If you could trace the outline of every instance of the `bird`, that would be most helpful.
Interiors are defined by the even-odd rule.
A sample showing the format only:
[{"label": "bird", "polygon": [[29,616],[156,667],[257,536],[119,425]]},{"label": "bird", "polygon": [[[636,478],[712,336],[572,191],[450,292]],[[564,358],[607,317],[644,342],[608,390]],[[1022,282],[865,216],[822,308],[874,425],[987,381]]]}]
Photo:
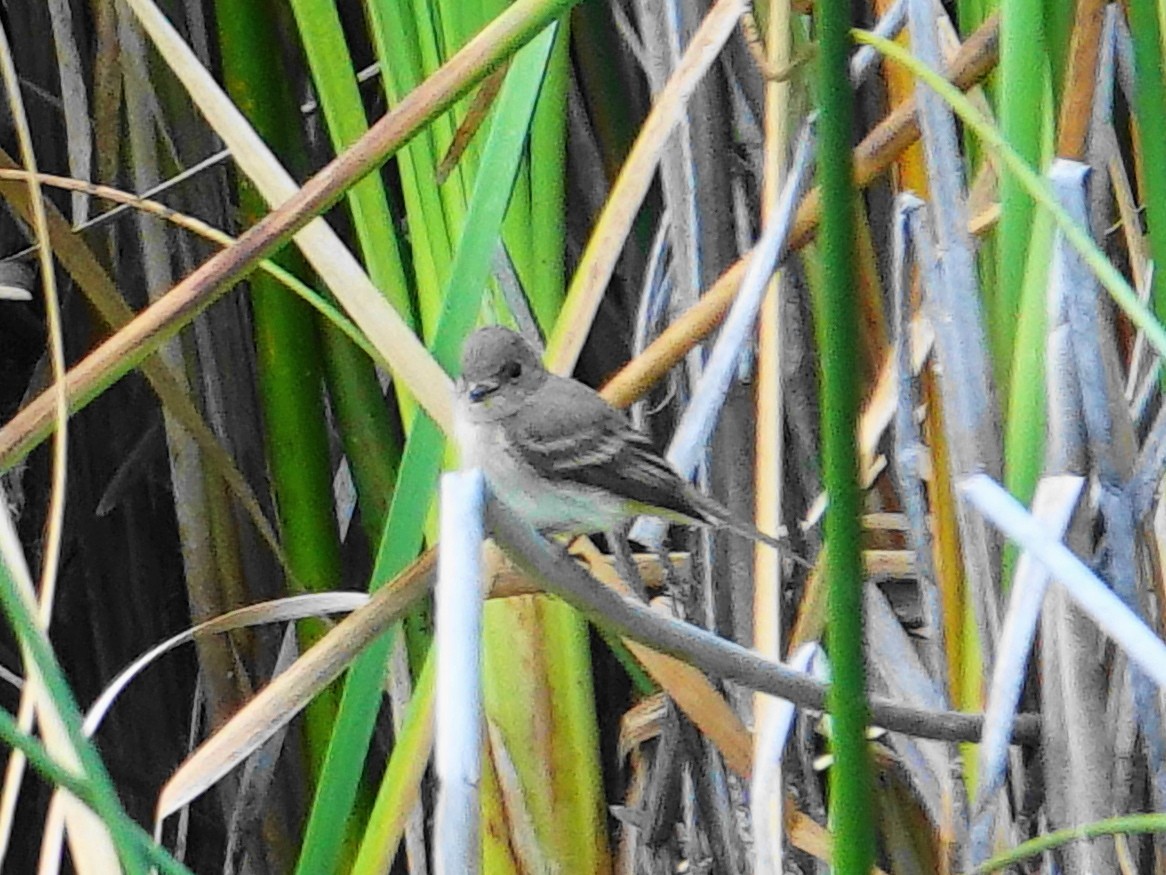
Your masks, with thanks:
[{"label": "bird", "polygon": [[755,528],[691,485],[655,448],[651,440],[593,389],[574,379],[547,372],[536,351],[520,334],[493,324],[474,331],[463,344],[460,375],[454,384],[454,430],[464,468],[481,468],[495,496],[536,529],[544,532],[576,535],[612,531],[639,515],[657,516],[674,523],[724,528],[782,551],[782,541]]}]

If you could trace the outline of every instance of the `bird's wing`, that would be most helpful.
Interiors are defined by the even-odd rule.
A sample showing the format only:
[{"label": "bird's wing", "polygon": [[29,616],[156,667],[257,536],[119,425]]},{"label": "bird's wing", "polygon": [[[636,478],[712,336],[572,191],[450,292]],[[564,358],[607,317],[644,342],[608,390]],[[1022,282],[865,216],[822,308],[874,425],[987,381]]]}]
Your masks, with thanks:
[{"label": "bird's wing", "polygon": [[[539,391],[548,393],[548,403],[528,405],[526,413],[513,424],[513,444],[527,463],[543,476],[555,480],[561,479],[611,492],[638,504],[671,512],[690,520],[707,521],[706,514],[690,499],[691,489],[666,460],[658,454],[648,437],[632,427],[625,417],[589,388],[573,380],[552,377]],[[540,411],[553,404],[555,416],[540,415]]]}]

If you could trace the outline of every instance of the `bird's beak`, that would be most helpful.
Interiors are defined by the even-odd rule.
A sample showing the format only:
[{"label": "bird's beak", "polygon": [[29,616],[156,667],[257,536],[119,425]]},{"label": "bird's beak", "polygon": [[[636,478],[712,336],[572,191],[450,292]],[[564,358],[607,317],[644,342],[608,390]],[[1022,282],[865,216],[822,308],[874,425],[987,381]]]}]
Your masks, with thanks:
[{"label": "bird's beak", "polygon": [[480,381],[469,384],[467,395],[470,401],[476,403],[481,401],[499,388],[499,383],[496,381]]}]

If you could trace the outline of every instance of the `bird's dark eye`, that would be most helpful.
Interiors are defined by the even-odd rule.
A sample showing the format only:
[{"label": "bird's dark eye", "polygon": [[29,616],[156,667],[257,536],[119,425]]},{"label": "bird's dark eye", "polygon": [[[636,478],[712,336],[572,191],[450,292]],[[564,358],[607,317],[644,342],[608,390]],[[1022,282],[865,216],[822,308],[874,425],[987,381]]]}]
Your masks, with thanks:
[{"label": "bird's dark eye", "polygon": [[512,381],[518,378],[522,372],[522,368],[521,364],[515,361],[511,361],[504,365],[501,371],[501,375],[504,379]]}]

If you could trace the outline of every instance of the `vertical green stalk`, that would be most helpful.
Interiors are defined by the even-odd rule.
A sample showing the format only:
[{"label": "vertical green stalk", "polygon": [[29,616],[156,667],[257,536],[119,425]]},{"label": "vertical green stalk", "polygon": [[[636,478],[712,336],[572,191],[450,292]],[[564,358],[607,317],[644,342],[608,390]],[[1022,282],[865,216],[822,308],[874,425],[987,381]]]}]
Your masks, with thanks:
[{"label": "vertical green stalk", "polygon": [[[363,100],[359,90],[343,27],[333,0],[292,0],[291,7],[296,19],[332,144],[338,153],[362,137],[368,128]],[[380,175],[374,173],[366,176],[354,184],[346,196],[365,266],[374,282],[407,323],[414,324],[414,313],[389,209],[387,194]]]},{"label": "vertical green stalk", "polygon": [[957,0],[956,4],[957,20],[958,27],[961,34],[968,34],[975,30],[985,19],[991,10],[996,4],[987,0]]},{"label": "vertical green stalk", "polygon": [[[453,217],[462,215],[451,208],[443,194],[453,189],[462,193],[460,172],[455,172],[441,188],[436,184],[435,169],[441,157],[438,133],[448,127],[448,119],[443,116],[423,129],[396,154],[396,162],[411,244],[410,253],[418,300],[420,335],[428,340],[433,337],[441,303],[441,292],[453,255]],[[396,104],[433,70],[438,61],[426,49],[432,36],[416,19],[407,3],[368,0],[366,8],[372,39],[382,70],[382,85],[390,105]]]},{"label": "vertical green stalk", "polygon": [[[1156,262],[1161,263],[1166,251],[1166,89],[1164,85],[1162,63],[1162,33],[1156,1],[1152,0],[1131,0],[1128,7],[1130,29],[1133,41],[1136,71],[1136,109],[1142,159],[1140,164],[1141,180],[1141,202],[1145,204],[1151,251]],[[1166,271],[1155,269],[1152,281],[1152,296],[1154,311],[1160,320],[1166,321]]]},{"label": "vertical green stalk", "polygon": [[[999,116],[1002,132],[1014,148],[1030,165],[1037,166],[1040,158],[1042,120],[1047,110],[1046,104],[1048,65],[1043,29],[1044,11],[1040,0],[1004,0],[1001,5],[1000,72],[998,83]],[[1009,386],[1017,318],[1021,300],[1034,207],[1033,202],[1013,174],[1001,170],[999,185],[1001,212],[994,240],[997,262],[997,280],[993,304],[988,317],[997,388],[1004,393]]]},{"label": "vertical green stalk", "polygon": [[[373,541],[380,535],[396,476],[396,465],[402,450],[398,424],[387,408],[371,361],[334,327],[324,321],[321,331],[328,387],[360,502],[362,524]],[[342,152],[367,131],[368,121],[340,18],[333,0],[294,0],[291,4],[329,135],[335,151]],[[371,278],[408,325],[415,325],[416,317],[385,188],[380,174],[370,174],[353,186],[346,196],[362,258]],[[410,397],[399,394],[400,416],[407,424],[412,422],[414,405]]]},{"label": "vertical green stalk", "polygon": [[[331,493],[332,474],[323,402],[323,381],[315,319],[311,308],[265,274],[256,274],[251,281],[260,399],[263,409],[269,466],[283,544],[296,578],[311,590],[333,589],[340,578],[340,551]],[[297,104],[269,42],[280,12],[271,2],[236,3],[220,1],[216,6],[224,74],[229,93],[263,138],[295,165],[301,158]],[[328,696],[316,699],[306,712],[306,735],[313,776],[319,772],[336,705]],[[267,205],[250,184],[240,183],[239,199],[244,221],[251,223],[267,213]],[[323,631],[321,624],[305,622],[302,627],[306,647]],[[294,268],[295,263],[286,253],[281,259],[283,266]]]},{"label": "vertical green stalk", "polygon": [[[1046,423],[1045,372],[1046,292],[1055,226],[1055,222],[1047,211],[1041,210],[1035,214],[1031,233],[1025,284],[1017,317],[1015,350],[1013,356],[1012,386],[1009,395],[1004,435],[1005,485],[1025,505],[1031,501],[1043,467]],[[1001,582],[1007,587],[1019,553],[1014,545],[1006,544],[1003,552]]]},{"label": "vertical green stalk", "polygon": [[564,261],[566,230],[565,194],[566,176],[566,153],[567,85],[569,65],[569,16],[564,16],[561,20],[531,129],[529,152],[538,159],[529,162],[531,204],[528,218],[531,229],[538,229],[533,235],[529,273],[523,277],[536,320],[545,334],[549,331],[562,304],[564,291]]},{"label": "vertical green stalk", "polygon": [[1044,0],[1044,31],[1046,43],[1046,49],[1050,62],[1050,72],[1053,102],[1056,103],[1055,111],[1059,113],[1060,109],[1059,101],[1064,94],[1069,52],[1077,2],[1068,3],[1063,0]]},{"label": "vertical green stalk", "polygon": [[829,591],[828,643],[833,677],[829,698],[833,724],[833,764],[830,777],[832,819],[834,824],[834,870],[845,875],[867,875],[872,865],[875,837],[870,811],[871,793],[865,734],[868,716],[865,692],[862,579],[859,533],[860,492],[858,484],[856,426],[859,397],[853,355],[858,346],[857,304],[854,298],[854,186],[851,172],[852,94],[847,71],[849,47],[849,4],[820,0],[814,5],[819,32],[820,143],[818,168],[823,210],[819,234],[824,282],[815,317],[821,359],[823,467],[830,504],[825,523],[825,538],[829,548],[827,567]]},{"label": "vertical green stalk", "polygon": [[[397,464],[403,450],[399,423],[386,404],[371,360],[331,325],[321,322],[322,352],[329,393],[360,503],[360,520],[372,543],[380,537],[397,476]],[[368,125],[364,102],[358,86],[342,24],[334,0],[294,0],[291,4],[331,142],[336,152],[343,151],[366,132]],[[362,259],[371,279],[408,324],[416,325],[416,313],[381,174],[370,174],[353,186],[346,197]],[[398,392],[400,419],[411,425],[415,406],[408,393]]]}]

